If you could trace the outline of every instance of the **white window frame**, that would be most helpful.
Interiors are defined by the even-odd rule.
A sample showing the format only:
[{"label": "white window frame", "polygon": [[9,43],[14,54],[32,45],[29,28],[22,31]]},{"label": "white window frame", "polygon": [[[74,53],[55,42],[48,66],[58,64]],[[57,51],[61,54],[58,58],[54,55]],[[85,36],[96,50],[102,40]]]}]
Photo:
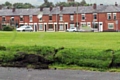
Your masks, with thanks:
[{"label": "white window frame", "polygon": [[[20,22],[24,21],[23,20],[23,16],[21,14],[20,18]],[[22,21],[21,19],[22,17]]]},{"label": "white window frame", "polygon": [[[4,16],[2,16],[2,21],[5,21],[6,21],[6,17]],[[4,20],[3,19],[4,17]]]},{"label": "white window frame", "polygon": [[[39,24],[39,30],[43,30],[43,24]],[[41,27],[42,25],[42,29]],[[40,27],[40,25],[41,25],[41,26]]]},{"label": "white window frame", "polygon": [[83,25],[86,25],[86,22],[81,22],[81,27],[83,27]]},{"label": "white window frame", "polygon": [[74,15],[72,13],[70,16],[70,20],[73,21],[74,19]]},{"label": "white window frame", "polygon": [[[81,20],[84,21],[85,21],[85,17],[86,19],[85,14],[81,14]],[[83,20],[83,18],[84,18],[84,19]]]},{"label": "white window frame", "polygon": [[64,24],[59,24],[59,30],[64,30]]},{"label": "white window frame", "polygon": [[29,15],[29,22],[33,22],[33,15]]},{"label": "white window frame", "polygon": [[[114,23],[108,23],[108,29],[114,29]],[[110,25],[113,25],[113,28],[109,28]]]},{"label": "white window frame", "polygon": [[70,28],[74,28],[75,24],[70,24]]},{"label": "white window frame", "polygon": [[117,18],[117,14],[115,13],[113,13],[113,19],[116,20]]},{"label": "white window frame", "polygon": [[63,22],[63,15],[58,16],[61,18],[59,18],[61,22],[62,20]]},{"label": "white window frame", "polygon": [[[93,13],[93,19],[95,20],[97,20],[97,13]],[[96,19],[95,18],[96,15]]]},{"label": "white window frame", "polygon": [[107,13],[107,20],[111,20],[111,13]]},{"label": "white window frame", "polygon": [[87,22],[87,26],[90,27],[91,27],[91,22]]}]

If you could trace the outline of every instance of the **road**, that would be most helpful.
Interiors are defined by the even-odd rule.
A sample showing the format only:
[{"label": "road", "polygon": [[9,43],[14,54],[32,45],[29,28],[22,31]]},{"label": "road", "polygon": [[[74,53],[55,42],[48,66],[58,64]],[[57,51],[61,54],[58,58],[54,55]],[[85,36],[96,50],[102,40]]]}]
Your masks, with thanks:
[{"label": "road", "polygon": [[108,72],[93,72],[89,71],[73,70],[31,70],[33,69],[28,70],[23,68],[6,68],[0,67],[0,80],[120,80],[120,73],[110,72],[112,73]]}]

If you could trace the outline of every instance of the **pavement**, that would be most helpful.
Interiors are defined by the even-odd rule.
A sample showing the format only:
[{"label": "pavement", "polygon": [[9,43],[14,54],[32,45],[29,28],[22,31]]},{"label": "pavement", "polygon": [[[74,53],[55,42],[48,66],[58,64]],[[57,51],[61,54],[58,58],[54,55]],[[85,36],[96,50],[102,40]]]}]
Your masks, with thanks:
[{"label": "pavement", "polygon": [[120,73],[118,72],[99,72],[89,71],[73,70],[35,70],[31,69],[19,68],[6,68],[0,67],[0,80],[120,80]]}]

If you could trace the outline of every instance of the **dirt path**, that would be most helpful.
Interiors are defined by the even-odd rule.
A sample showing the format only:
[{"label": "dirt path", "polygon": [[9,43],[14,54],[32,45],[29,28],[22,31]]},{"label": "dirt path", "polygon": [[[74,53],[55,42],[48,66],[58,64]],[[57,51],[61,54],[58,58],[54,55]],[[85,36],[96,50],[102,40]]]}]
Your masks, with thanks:
[{"label": "dirt path", "polygon": [[19,68],[6,68],[0,67],[0,80],[120,80],[120,73],[116,73],[104,72],[92,72],[88,71],[72,70],[29,70],[21,68],[17,69]]}]

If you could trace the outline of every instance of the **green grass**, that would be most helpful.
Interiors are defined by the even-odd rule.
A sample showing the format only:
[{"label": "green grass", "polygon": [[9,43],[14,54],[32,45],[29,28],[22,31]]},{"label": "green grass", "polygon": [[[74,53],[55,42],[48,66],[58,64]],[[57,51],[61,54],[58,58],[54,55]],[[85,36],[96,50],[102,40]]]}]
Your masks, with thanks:
[{"label": "green grass", "polygon": [[118,32],[108,32],[110,33],[104,32],[95,32],[97,33],[91,32],[81,32],[83,33],[79,32],[14,32],[16,31],[10,32],[5,32],[1,31],[0,34],[0,45],[8,46],[23,45],[29,46],[33,45],[46,46],[58,47],[75,48],[84,48],[88,49],[86,48],[93,49],[102,49],[100,50],[107,49],[113,49],[115,50],[120,49],[120,33]]}]

